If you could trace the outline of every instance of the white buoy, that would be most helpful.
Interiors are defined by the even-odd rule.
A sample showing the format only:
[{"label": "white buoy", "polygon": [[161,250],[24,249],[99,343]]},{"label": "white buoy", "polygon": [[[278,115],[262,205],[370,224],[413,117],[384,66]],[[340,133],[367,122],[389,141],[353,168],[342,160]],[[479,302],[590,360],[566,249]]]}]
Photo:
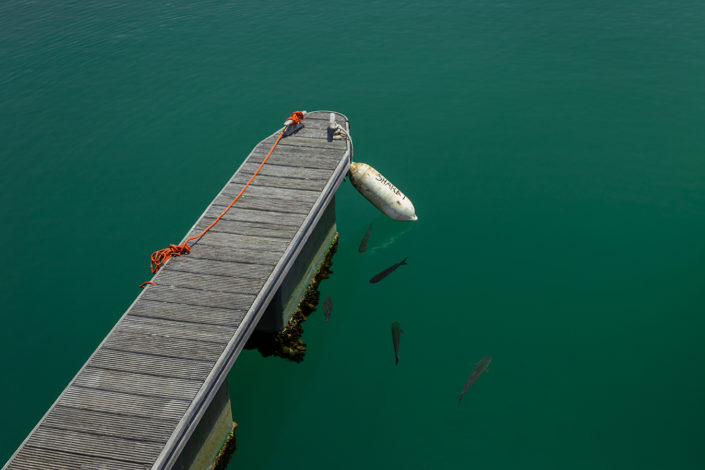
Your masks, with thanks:
[{"label": "white buoy", "polygon": [[367,164],[355,162],[351,164],[349,172],[350,180],[355,188],[376,207],[389,217],[395,220],[406,221],[413,221],[417,220],[414,207],[411,201],[397,188],[376,170]]}]

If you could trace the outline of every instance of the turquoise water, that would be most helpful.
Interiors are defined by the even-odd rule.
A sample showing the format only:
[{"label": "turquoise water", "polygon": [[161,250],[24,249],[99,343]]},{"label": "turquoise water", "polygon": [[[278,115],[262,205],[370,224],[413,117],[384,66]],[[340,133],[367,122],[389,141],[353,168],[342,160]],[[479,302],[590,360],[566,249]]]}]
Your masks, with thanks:
[{"label": "turquoise water", "polygon": [[[0,376],[2,381],[0,463],[10,456],[135,297],[138,285],[149,277],[148,254],[180,238],[253,147],[296,109],[334,109],[350,117],[357,161],[371,163],[413,200],[420,221],[407,225],[386,220],[346,183],[336,197],[340,242],[331,277],[320,288],[335,303],[329,324],[316,311],[305,325],[306,359],[299,365],[245,350],[229,376],[239,447],[229,468],[497,468],[701,469],[705,464],[705,269],[705,33],[701,1],[670,1],[337,2],[40,2],[10,0],[0,3],[0,208],[3,256],[0,266]],[[489,354],[494,362],[458,405],[456,399],[477,360]],[[395,367],[390,328],[394,320],[403,327],[399,365]],[[408,256],[408,264],[374,286],[369,277]],[[373,222],[369,251],[359,256],[357,244]]]}]

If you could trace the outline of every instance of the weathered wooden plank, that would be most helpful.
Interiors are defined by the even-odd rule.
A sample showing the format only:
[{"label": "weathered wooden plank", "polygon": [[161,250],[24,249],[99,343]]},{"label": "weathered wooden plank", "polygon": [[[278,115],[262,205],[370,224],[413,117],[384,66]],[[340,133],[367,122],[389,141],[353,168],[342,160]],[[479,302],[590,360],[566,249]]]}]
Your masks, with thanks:
[{"label": "weathered wooden plank", "polygon": [[[336,156],[336,152],[331,152],[331,155],[326,155],[325,151],[319,152],[320,149],[312,149],[305,147],[284,146],[280,144],[268,159],[264,166],[276,165],[291,166],[327,170],[332,172],[340,162],[340,154]],[[268,151],[254,150],[248,157],[246,162],[250,164],[255,164],[259,165],[267,155]]]},{"label": "weathered wooden plank", "polygon": [[170,436],[178,421],[172,420],[155,419],[150,417],[139,417],[57,406],[51,410],[42,423],[43,426],[117,437],[128,437],[135,440],[154,442],[166,442]]},{"label": "weathered wooden plank", "polygon": [[[204,259],[194,256],[188,255],[176,259],[170,262],[169,268],[183,272],[189,272],[203,274],[211,274],[222,275],[241,278],[260,279],[266,279],[271,273],[273,269],[273,265],[246,263],[241,263],[208,259]],[[254,238],[237,235],[213,233],[209,232],[196,246],[192,251],[193,252],[207,244],[228,246],[226,237],[234,237],[231,239],[242,243],[242,238]],[[207,241],[205,237],[210,237]],[[214,236],[219,234],[221,237]],[[149,287],[151,290],[154,286]]]},{"label": "weathered wooden plank", "polygon": [[[336,159],[340,162],[343,152],[338,148],[315,148],[303,146],[289,145],[286,141],[282,141],[274,150],[267,162],[277,161],[277,164],[301,167],[307,168],[306,163],[310,160],[316,160],[321,159],[331,161]],[[251,151],[246,160],[248,162],[254,162],[253,157],[257,156],[257,163],[260,163],[265,156],[269,153],[271,146],[258,146]]]},{"label": "weathered wooden plank", "polygon": [[219,325],[237,327],[246,313],[246,310],[226,309],[202,306],[192,305],[150,300],[142,298],[133,307],[130,311],[130,315],[161,319],[173,320],[201,324]]},{"label": "weathered wooden plank", "polygon": [[179,420],[190,403],[182,400],[168,399],[136,395],[70,386],[56,405],[66,407],[135,416],[140,417]]},{"label": "weathered wooden plank", "polygon": [[139,334],[114,331],[106,340],[104,347],[112,349],[162,356],[167,358],[171,357],[215,362],[224,349],[224,345],[217,343],[187,340],[182,338],[173,338],[164,336]]},{"label": "weathered wooden plank", "polygon": [[73,453],[62,450],[54,450],[50,449],[33,447],[31,442],[20,450],[14,460],[9,463],[8,470],[85,470],[144,470],[149,467],[143,463],[121,460],[109,459],[103,456],[96,457]]},{"label": "weathered wooden plank", "polygon": [[83,369],[74,382],[76,386],[110,391],[184,400],[190,400],[194,397],[201,385],[201,382],[185,379],[150,375],[131,372],[117,371],[98,368],[88,367]]},{"label": "weathered wooden plank", "polygon": [[41,426],[34,432],[32,445],[36,447],[62,451],[72,452],[95,457],[105,457],[120,460],[127,460],[151,465],[159,454],[162,448],[162,444],[86,433],[45,427]]},{"label": "weathered wooden plank", "polygon": [[[300,189],[312,190],[320,192],[326,186],[327,180],[318,179],[320,180],[274,176],[270,176],[258,174],[249,186],[251,187],[256,186],[277,188]],[[237,174],[230,182],[240,184],[245,184],[251,179],[251,175],[247,174]]]},{"label": "weathered wooden plank", "polygon": [[[264,198],[246,194],[252,188],[248,188],[245,192],[237,201],[235,205],[226,214],[227,216],[237,205],[237,209],[247,209],[259,212],[264,214],[256,218],[266,217],[268,213],[273,212],[282,213],[286,215],[302,216],[302,220],[310,212],[311,208],[310,203],[273,198]],[[207,213],[215,217],[223,211],[229,205],[234,197],[219,195]],[[254,221],[258,219],[250,219]]]},{"label": "weathered wooden plank", "polygon": [[[221,220],[242,221],[269,223],[284,225],[289,225],[298,227],[305,218],[310,208],[293,213],[278,212],[270,210],[262,210],[247,208],[243,208],[241,203],[245,195],[243,194],[239,201],[224,214]],[[227,205],[211,205],[205,212],[204,217],[215,218],[223,212]],[[261,202],[261,199],[256,199]]]},{"label": "weathered wooden plank", "polygon": [[[333,172],[326,169],[312,168],[308,168],[291,165],[271,165],[269,159],[259,172],[257,176],[271,176],[293,178],[301,178],[309,180],[322,180],[327,181],[331,176]],[[257,163],[248,161],[241,166],[239,170],[233,178],[240,175],[253,175],[261,163]]]},{"label": "weathered wooden plank", "polygon": [[227,308],[239,310],[248,310],[255,296],[254,295],[238,294],[191,289],[180,287],[160,285],[155,286],[151,285],[144,290],[143,299],[207,307],[223,308]]},{"label": "weathered wooden plank", "polygon": [[[293,137],[300,139],[304,138],[309,139],[319,139],[328,142],[327,129],[327,124],[325,129],[317,129],[315,125],[315,121],[311,121],[307,123],[304,123],[304,127],[298,130]],[[340,142],[336,138],[333,142]]]},{"label": "weathered wooden plank", "polygon": [[[211,246],[197,244],[191,251],[188,257],[196,259],[211,260],[249,264],[275,265],[281,257],[283,251],[260,250],[237,247]],[[175,266],[171,266],[170,269],[178,270]]]},{"label": "weathered wooden plank", "polygon": [[[236,221],[226,220],[220,219],[211,230],[215,232],[220,232],[238,234],[252,236],[261,236],[291,240],[297,231],[298,227],[289,225],[279,225],[263,223]],[[199,220],[193,231],[194,235],[199,233],[209,225],[214,222],[215,218],[205,217]]]},{"label": "weathered wooden plank", "polygon": [[[288,137],[282,138],[278,146],[293,146],[328,149],[337,149],[345,153],[347,143],[343,140],[333,140],[332,142],[328,142],[325,134],[319,138],[313,137],[304,137],[298,136],[296,133]],[[266,148],[267,152],[275,142],[278,135],[274,136],[270,136],[259,144],[256,148]]]},{"label": "weathered wooden plank", "polygon": [[[320,195],[320,191],[301,189],[262,187],[258,186],[253,183],[244,192],[250,196],[256,196],[263,199],[279,199],[283,200],[308,203],[310,208]],[[217,204],[228,205],[241,190],[245,185],[242,183],[229,182],[213,202]]]},{"label": "weathered wooden plank", "polygon": [[[227,246],[241,246],[251,248],[256,248],[273,251],[283,251],[290,244],[290,240],[259,236],[252,236],[209,231],[203,237],[199,239],[199,244]],[[232,269],[245,270],[248,268],[242,267],[239,268],[235,267]],[[187,259],[182,257],[182,263],[187,264]]]},{"label": "weathered wooden plank", "polygon": [[[264,283],[264,278],[256,278],[256,279],[198,273],[183,272],[172,269],[165,269],[160,272],[156,279],[156,283],[161,283],[178,287],[189,287],[199,289],[207,289],[224,292],[250,294],[254,295],[258,294]],[[228,340],[232,335],[233,331],[229,331]],[[197,321],[199,317],[195,316],[193,321]]]},{"label": "weathered wooden plank", "polygon": [[223,326],[203,324],[163,319],[147,318],[128,314],[118,325],[119,331],[147,334],[151,334],[156,333],[171,337],[213,342],[220,343],[227,343],[232,337],[237,328],[236,326]]},{"label": "weathered wooden plank", "polygon": [[185,378],[202,381],[211,372],[213,363],[197,360],[170,357],[167,361],[161,356],[156,356],[149,354],[138,353],[100,348],[86,366],[130,372],[136,371],[154,375],[160,375],[168,377]]}]

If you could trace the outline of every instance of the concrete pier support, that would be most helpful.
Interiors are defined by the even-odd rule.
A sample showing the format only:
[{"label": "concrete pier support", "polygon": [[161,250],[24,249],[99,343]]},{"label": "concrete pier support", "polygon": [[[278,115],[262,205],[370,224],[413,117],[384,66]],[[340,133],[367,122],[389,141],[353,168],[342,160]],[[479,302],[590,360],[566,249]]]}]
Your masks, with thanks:
[{"label": "concrete pier support", "polygon": [[335,212],[335,197],[333,197],[323,213],[317,225],[314,229],[282,283],[260,320],[256,330],[263,332],[271,332],[282,331],[298,306],[306,290],[324,259],[327,251],[333,241],[337,231]]},{"label": "concrete pier support", "polygon": [[227,379],[220,388],[173,467],[174,470],[207,470],[213,468],[219,453],[233,429],[233,421]]}]

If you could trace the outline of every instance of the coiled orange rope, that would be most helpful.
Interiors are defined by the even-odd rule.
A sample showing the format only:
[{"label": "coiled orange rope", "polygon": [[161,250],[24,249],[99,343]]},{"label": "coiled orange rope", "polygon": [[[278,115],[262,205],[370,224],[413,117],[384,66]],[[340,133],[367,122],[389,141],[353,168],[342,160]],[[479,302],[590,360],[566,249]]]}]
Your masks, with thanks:
[{"label": "coiled orange rope", "polygon": [[[305,119],[303,112],[297,111],[290,115],[286,122],[291,121],[291,123],[285,126],[267,155],[249,180],[222,213],[208,226],[200,233],[185,240],[183,244],[177,245],[172,244],[167,248],[156,251],[151,255],[151,260],[150,267],[152,273],[156,273],[166,262],[171,256],[181,256],[190,252],[191,248],[188,243],[201,237],[213,227],[228,211],[243,193],[253,180],[272,153],[281,139],[288,126],[297,124]],[[155,284],[148,282],[141,285],[140,287],[144,288],[146,284]]]}]

